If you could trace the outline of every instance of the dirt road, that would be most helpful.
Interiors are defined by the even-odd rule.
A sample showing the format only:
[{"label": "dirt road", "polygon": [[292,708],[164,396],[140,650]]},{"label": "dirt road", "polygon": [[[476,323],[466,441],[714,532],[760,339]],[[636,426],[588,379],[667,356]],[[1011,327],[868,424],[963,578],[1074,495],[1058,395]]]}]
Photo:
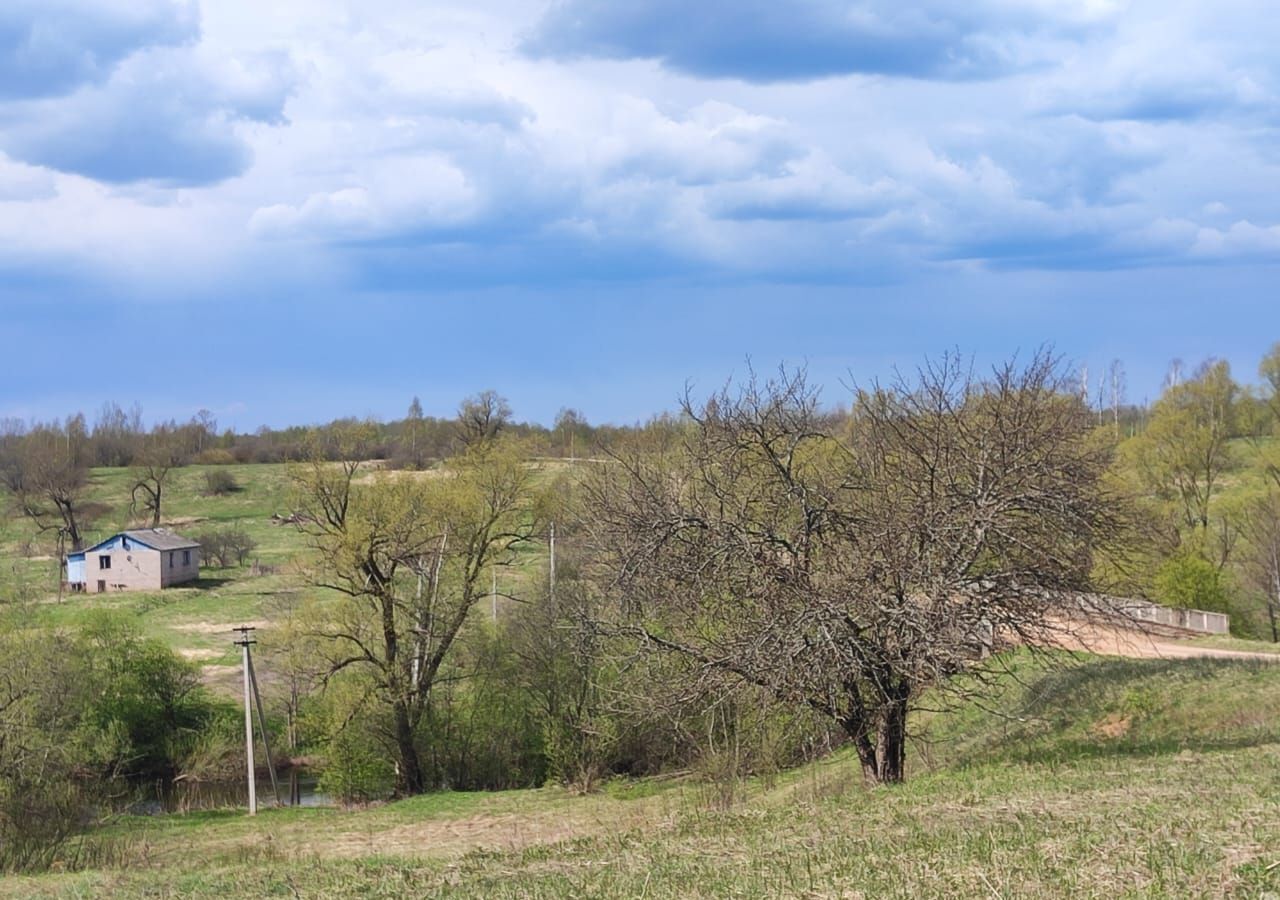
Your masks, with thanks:
[{"label": "dirt road", "polygon": [[1114,629],[1097,626],[1086,626],[1076,629],[1076,633],[1058,642],[1066,649],[1083,650],[1097,654],[1136,658],[1186,659],[1195,658],[1258,659],[1280,663],[1280,654],[1223,649],[1192,643],[1188,640],[1164,634],[1151,633],[1138,629]]}]

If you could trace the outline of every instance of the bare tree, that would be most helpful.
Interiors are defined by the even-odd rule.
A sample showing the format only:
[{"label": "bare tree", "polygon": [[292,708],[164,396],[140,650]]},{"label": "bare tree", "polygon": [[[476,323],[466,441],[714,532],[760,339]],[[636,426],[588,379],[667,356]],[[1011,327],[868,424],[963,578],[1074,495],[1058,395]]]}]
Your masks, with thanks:
[{"label": "bare tree", "polygon": [[422,436],[424,413],[419,399],[415,394],[408,408],[406,422],[409,438],[409,460],[413,468],[418,469],[423,468],[424,459],[420,445]]},{"label": "bare tree", "polygon": [[564,407],[558,412],[552,429],[560,436],[562,453],[572,459],[576,457],[576,449],[579,433],[587,429],[587,420],[581,412],[572,408]]},{"label": "bare tree", "polygon": [[1108,368],[1107,378],[1114,429],[1116,437],[1120,438],[1120,412],[1125,399],[1126,379],[1123,363],[1118,359],[1113,359]]},{"label": "bare tree", "polygon": [[684,399],[685,421],[650,449],[619,452],[587,477],[585,522],[596,580],[614,602],[599,626],[634,638],[641,647],[683,655],[710,679],[728,674],[766,688],[783,701],[806,705],[838,722],[857,750],[865,776],[878,783],[902,780],[909,710],[925,688],[975,666],[998,634],[1038,645],[1066,627],[1088,583],[1095,550],[1122,526],[1101,484],[1110,452],[1091,437],[1091,415],[1053,357],[1041,352],[1024,367],[1002,366],[986,381],[976,380],[957,357],[924,367],[915,379],[858,392],[849,435],[843,439],[821,427],[817,396],[801,371],[724,390],[700,405]]},{"label": "bare tree", "polygon": [[86,501],[85,494],[88,483],[87,449],[69,431],[42,425],[23,435],[7,440],[0,461],[0,472],[19,512],[33,522],[40,532],[57,532],[60,548],[67,543],[72,551],[83,549],[83,531],[92,518],[102,512],[101,506]]},{"label": "bare tree", "polygon": [[458,409],[457,422],[459,440],[467,447],[495,438],[508,423],[511,417],[511,409],[507,400],[492,390],[486,390],[463,400]]},{"label": "bare tree", "polygon": [[141,448],[137,454],[131,473],[133,484],[131,490],[131,513],[136,514],[140,511],[151,515],[152,528],[160,526],[164,490],[172,470],[185,464],[184,441],[176,429],[168,426],[159,426],[149,436],[141,437]]}]

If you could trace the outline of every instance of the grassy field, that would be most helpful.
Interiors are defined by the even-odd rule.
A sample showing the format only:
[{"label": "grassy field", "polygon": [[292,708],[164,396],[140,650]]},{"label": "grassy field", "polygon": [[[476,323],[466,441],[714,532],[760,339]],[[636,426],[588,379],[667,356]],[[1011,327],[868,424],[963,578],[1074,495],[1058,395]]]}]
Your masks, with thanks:
[{"label": "grassy field", "polygon": [[[99,595],[66,594],[58,603],[54,539],[37,534],[27,520],[0,521],[0,595],[29,597],[38,624],[74,627],[98,610],[111,610],[133,619],[145,635],[161,640],[203,668],[206,682],[216,689],[237,690],[239,652],[232,644],[231,629],[238,624],[270,624],[281,604],[317,593],[307,585],[301,569],[314,558],[306,537],[292,525],[275,522],[272,514],[287,516],[293,509],[288,465],[260,464],[216,467],[232,475],[241,489],[222,496],[205,495],[205,475],[215,467],[194,466],[174,470],[165,491],[163,525],[190,537],[205,530],[233,526],[245,530],[258,546],[244,566],[218,567],[204,561],[200,580],[190,587],[177,587],[158,592],[134,592]],[[129,511],[129,469],[94,469],[91,475],[88,499],[109,509],[86,535],[86,546],[127,527],[144,527]],[[542,558],[539,547],[522,555],[522,566],[498,573],[500,589],[508,588],[512,581],[529,579]],[[432,472],[406,473],[399,477],[431,477]],[[262,564],[256,575],[252,563]],[[555,464],[541,466],[550,472]]]},{"label": "grassy field", "polygon": [[[208,668],[211,684],[220,684],[224,666],[234,665],[236,657],[229,630],[233,625],[265,621],[265,609],[278,597],[298,592],[300,581],[292,570],[308,553],[304,538],[292,526],[273,524],[272,513],[289,513],[289,479],[285,466],[280,465],[220,466],[233,474],[241,490],[222,496],[205,496],[204,467],[175,469],[165,490],[164,525],[191,537],[207,529],[236,525],[249,533],[258,546],[245,566],[222,568],[206,564],[196,585],[162,591],[93,595],[67,594],[57,603],[53,546],[45,546],[25,521],[10,522],[0,555],[8,563],[0,589],[21,590],[33,599],[38,622],[74,627],[95,610],[111,610],[130,616],[146,635],[161,639],[188,658]],[[110,509],[86,536],[87,545],[126,527],[139,527],[129,516],[129,473],[127,469],[95,469],[91,475],[89,499]],[[251,564],[255,559],[275,574],[253,575]],[[34,541],[35,558],[25,557],[22,551],[25,542]]]},{"label": "grassy field", "polygon": [[903,786],[865,789],[845,752],[777,776],[710,784],[682,778],[611,782],[601,793],[579,797],[557,788],[480,794],[444,793],[363,810],[271,810],[253,819],[235,811],[119,821],[104,834],[79,871],[0,882],[0,896],[186,896],[764,897],[1078,897],[1255,896],[1280,893],[1280,664],[1231,660],[1178,661],[1091,659],[1047,672],[1019,657],[1005,692],[985,712],[973,706],[921,716],[925,737],[913,754],[911,779]]},{"label": "grassy field", "polygon": [[[687,777],[611,782],[599,793],[580,797],[559,788],[489,793],[443,793],[365,809],[269,809],[253,820],[237,810],[119,819],[92,837],[71,871],[0,881],[0,897],[186,896],[765,897],[1280,896],[1280,660],[1129,660],[1080,657],[1046,671],[1027,656],[1014,656],[1003,693],[980,705],[966,704],[919,713],[907,785],[865,789],[851,757],[843,752],[779,775],[707,784]],[[55,599],[52,561],[22,555],[31,533],[13,522],[0,532],[0,552],[7,561],[0,589],[24,590],[41,620],[73,627],[98,609],[116,609],[202,666],[211,685],[236,686],[231,626],[270,620],[276,603],[307,592],[298,570],[310,554],[301,534],[270,519],[291,509],[288,474],[284,466],[229,467],[244,490],[224,497],[205,497],[203,469],[180,470],[170,490],[165,520],[184,534],[231,523],[250,531],[268,575],[248,568],[208,569],[198,586],[161,592]],[[93,476],[94,496],[112,509],[93,535],[102,537],[127,524],[127,471],[98,469]],[[1265,651],[1269,646],[1213,637],[1212,646]]]}]

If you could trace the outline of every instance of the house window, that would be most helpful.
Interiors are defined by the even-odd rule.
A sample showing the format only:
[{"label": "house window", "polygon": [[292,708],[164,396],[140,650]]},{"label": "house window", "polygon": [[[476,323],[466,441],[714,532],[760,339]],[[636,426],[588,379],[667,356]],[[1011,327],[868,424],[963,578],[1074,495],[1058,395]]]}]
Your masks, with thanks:
[{"label": "house window", "polygon": [[100,570],[107,570],[111,568],[111,557],[108,555],[101,555],[99,558],[99,566]]},{"label": "house window", "polygon": [[176,554],[174,551],[170,551],[169,556],[169,567],[173,568],[175,564],[175,558]]},{"label": "house window", "polygon": [[183,566],[185,567],[190,565],[191,559],[190,550],[183,550]]}]

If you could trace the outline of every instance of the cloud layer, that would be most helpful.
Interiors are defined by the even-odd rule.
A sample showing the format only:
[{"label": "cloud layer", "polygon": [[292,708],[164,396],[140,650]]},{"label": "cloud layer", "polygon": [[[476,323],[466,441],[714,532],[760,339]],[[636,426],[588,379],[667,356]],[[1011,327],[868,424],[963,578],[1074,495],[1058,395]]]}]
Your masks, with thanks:
[{"label": "cloud layer", "polygon": [[676,0],[560,0],[548,10],[524,46],[531,54],[556,58],[654,59],[693,76],[742,79],[753,82],[794,81],[858,73],[937,79],[989,78],[1031,63],[1041,54],[1034,42],[1048,38],[1070,39],[1095,16],[1073,4],[1018,4],[977,0],[967,3],[927,0],[906,4],[884,0],[801,0],[785,4],[764,0],[705,0],[694,5]]},{"label": "cloud layer", "polygon": [[973,3],[803,0],[799,3],[560,0],[535,8],[509,0],[424,6],[407,0],[284,0],[266,7],[240,0],[13,0],[0,13],[0,270],[76,272],[160,294],[190,287],[192,270],[209,274],[208,290],[247,279],[386,287],[680,278],[848,283],[906,282],[924,272],[1214,266],[1280,261],[1280,201],[1261,189],[1280,178],[1280,28],[1263,0],[1227,0],[1211,9],[1192,0],[977,0]]}]

